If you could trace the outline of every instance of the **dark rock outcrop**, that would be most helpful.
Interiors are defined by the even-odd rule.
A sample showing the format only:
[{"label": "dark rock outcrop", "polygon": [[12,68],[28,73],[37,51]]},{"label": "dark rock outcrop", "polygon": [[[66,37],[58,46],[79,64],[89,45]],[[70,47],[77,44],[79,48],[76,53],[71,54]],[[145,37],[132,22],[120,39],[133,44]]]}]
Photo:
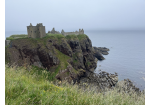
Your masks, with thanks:
[{"label": "dark rock outcrop", "polygon": [[104,60],[105,58],[101,55],[103,54],[104,55],[108,55],[109,53],[108,54],[109,49],[104,47],[93,47],[92,50],[93,48],[94,56],[99,60]]},{"label": "dark rock outcrop", "polygon": [[40,44],[34,45],[33,43],[35,42],[31,42],[26,39],[20,39],[18,40],[12,40],[11,43],[11,47],[7,48],[7,52],[8,52],[6,56],[7,56],[10,65],[15,64],[18,66],[28,65],[32,65],[40,67],[49,69],[54,66],[59,64],[60,61],[59,60],[48,48],[42,46],[44,45]]},{"label": "dark rock outcrop", "polygon": [[108,54],[109,49],[105,47],[92,47],[96,50],[97,50],[104,55],[108,55],[109,53]]},{"label": "dark rock outcrop", "polygon": [[99,91],[103,91],[108,88],[110,88],[114,86],[115,86],[118,81],[118,75],[116,74],[110,74],[104,71],[99,72],[99,74],[96,74],[92,72],[88,71],[85,72],[85,77],[82,77],[80,80],[80,85],[84,86],[82,85],[86,84],[91,87],[97,87],[98,92]]},{"label": "dark rock outcrop", "polygon": [[87,37],[83,39],[80,41],[80,44],[83,55],[83,59],[85,67],[87,70],[94,71],[94,70],[97,66],[95,61],[95,57],[93,56],[94,52],[93,52],[91,40]]},{"label": "dark rock outcrop", "polygon": [[94,56],[99,60],[104,60],[105,59],[102,55],[98,50],[94,50]]},{"label": "dark rock outcrop", "polygon": [[86,69],[84,64],[82,51],[81,48],[79,40],[77,39],[73,40],[75,39],[72,40],[72,39],[68,40],[67,41],[70,46],[72,50],[72,61],[70,61],[70,64],[76,69]]},{"label": "dark rock outcrop", "polygon": [[57,79],[61,81],[66,81],[70,83],[73,81],[73,83],[79,82],[80,78],[80,77],[84,76],[85,70],[81,69],[80,68],[78,73],[77,73],[74,71],[72,66],[70,65],[69,64],[65,70],[60,70],[58,74],[56,76]]},{"label": "dark rock outcrop", "polygon": [[58,44],[58,40],[52,40],[54,41],[49,40],[50,43],[51,41],[54,47],[55,45],[56,50],[57,49],[63,53],[71,57],[72,57],[72,51],[69,45],[68,44],[65,39],[62,39],[60,44],[59,42]]}]

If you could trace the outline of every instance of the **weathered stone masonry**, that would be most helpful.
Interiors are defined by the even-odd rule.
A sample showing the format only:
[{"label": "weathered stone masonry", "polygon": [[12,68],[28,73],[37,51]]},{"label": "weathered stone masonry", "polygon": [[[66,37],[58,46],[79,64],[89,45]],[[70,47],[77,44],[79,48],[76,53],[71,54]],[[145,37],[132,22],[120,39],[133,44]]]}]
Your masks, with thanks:
[{"label": "weathered stone masonry", "polygon": [[54,28],[50,31],[48,31],[48,33],[55,34],[60,34],[60,32],[59,31],[55,31],[55,28]]},{"label": "weathered stone masonry", "polygon": [[30,25],[31,26],[27,26],[28,36],[30,38],[41,38],[45,36],[46,35],[45,30],[45,26],[42,25],[42,23],[37,24],[36,26],[32,26],[31,22]]},{"label": "weathered stone masonry", "polygon": [[59,31],[55,31],[55,28],[54,28],[50,31],[48,31],[48,33],[55,34],[60,34],[65,35],[63,36],[71,35],[75,35],[84,34],[84,30],[82,29],[83,30],[79,29],[79,31],[71,32],[64,32],[63,28],[61,32],[61,33]]},{"label": "weathered stone masonry", "polygon": [[78,31],[72,32],[64,32],[64,30],[62,28],[61,34],[65,36],[70,35],[75,35],[84,34],[84,30],[82,29],[83,30],[79,29],[79,33]]}]

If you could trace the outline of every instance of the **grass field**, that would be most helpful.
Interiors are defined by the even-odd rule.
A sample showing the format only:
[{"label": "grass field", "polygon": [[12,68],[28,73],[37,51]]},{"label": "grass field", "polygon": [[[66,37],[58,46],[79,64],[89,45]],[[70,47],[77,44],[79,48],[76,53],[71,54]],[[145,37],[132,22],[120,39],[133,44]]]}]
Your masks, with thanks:
[{"label": "grass field", "polygon": [[145,95],[137,96],[135,93],[131,96],[126,93],[118,93],[114,90],[106,92],[106,94],[94,92],[94,89],[88,91],[84,91],[80,89],[78,89],[77,85],[69,85],[65,83],[60,82],[54,83],[50,80],[49,81],[49,76],[52,76],[45,70],[39,71],[34,68],[30,67],[9,67],[6,63],[5,70],[5,104],[8,105],[145,105]]}]

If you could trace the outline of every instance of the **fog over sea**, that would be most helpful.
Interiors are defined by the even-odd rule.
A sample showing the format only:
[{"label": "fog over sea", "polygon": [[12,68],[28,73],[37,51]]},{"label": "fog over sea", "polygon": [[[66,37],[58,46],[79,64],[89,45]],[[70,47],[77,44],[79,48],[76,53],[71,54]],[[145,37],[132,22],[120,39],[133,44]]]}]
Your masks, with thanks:
[{"label": "fog over sea", "polygon": [[[145,89],[145,31],[109,31],[103,30],[105,31],[97,30],[84,30],[84,33],[89,36],[90,40],[91,38],[92,46],[101,47],[105,47],[110,49],[109,54],[107,55],[103,55],[105,59],[106,60],[100,61],[98,61],[97,67],[95,71],[97,74],[99,69],[110,73],[112,73],[117,72],[119,80],[127,79],[128,78],[132,81],[133,81],[136,86],[142,90]],[[27,31],[6,31],[5,34],[5,38],[8,37],[13,34],[27,34]]]}]

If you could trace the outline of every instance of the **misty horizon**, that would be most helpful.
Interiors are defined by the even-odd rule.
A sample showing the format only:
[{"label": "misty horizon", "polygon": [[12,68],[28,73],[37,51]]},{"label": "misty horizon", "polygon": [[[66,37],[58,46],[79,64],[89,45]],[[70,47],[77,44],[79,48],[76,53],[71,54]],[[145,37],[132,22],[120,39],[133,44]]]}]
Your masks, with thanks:
[{"label": "misty horizon", "polygon": [[25,31],[27,26],[28,26],[31,22],[34,27],[37,23],[43,23],[43,24],[46,28],[46,32],[50,30],[51,30],[54,26],[57,31],[61,31],[63,28],[65,32],[70,30],[73,31],[79,30],[79,28],[86,30],[145,30],[145,0],[124,0],[118,1],[120,0],[116,0],[108,1],[110,0],[102,1],[97,0],[93,1],[89,1],[87,0],[77,1],[79,0],[73,1],[65,0],[61,1],[55,0],[48,1],[44,0],[40,1],[31,0],[33,1],[25,0],[20,0],[22,1],[15,0],[11,1],[7,0],[5,2],[5,31]]}]

